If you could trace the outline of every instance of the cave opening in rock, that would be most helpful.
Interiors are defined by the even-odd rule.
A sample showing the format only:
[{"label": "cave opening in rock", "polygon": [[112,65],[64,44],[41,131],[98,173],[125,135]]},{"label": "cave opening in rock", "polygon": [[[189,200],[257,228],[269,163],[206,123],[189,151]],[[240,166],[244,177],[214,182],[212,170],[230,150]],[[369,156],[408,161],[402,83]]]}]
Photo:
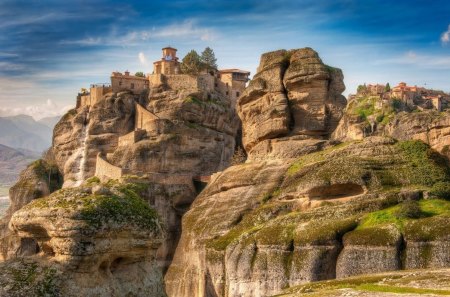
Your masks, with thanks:
[{"label": "cave opening in rock", "polygon": [[125,259],[123,257],[119,257],[112,261],[109,268],[111,273],[113,274],[119,270],[124,262],[125,262]]},{"label": "cave opening in rock", "polygon": [[362,186],[357,184],[351,183],[345,183],[341,184],[335,184],[327,186],[321,186],[312,188],[308,193],[308,197],[311,199],[333,199],[354,196],[359,195],[364,193],[364,190]]},{"label": "cave opening in rock", "polygon": [[40,249],[38,244],[36,240],[32,238],[21,238],[20,241],[20,245],[16,252],[17,257],[18,256],[31,256],[36,254],[40,252]]}]

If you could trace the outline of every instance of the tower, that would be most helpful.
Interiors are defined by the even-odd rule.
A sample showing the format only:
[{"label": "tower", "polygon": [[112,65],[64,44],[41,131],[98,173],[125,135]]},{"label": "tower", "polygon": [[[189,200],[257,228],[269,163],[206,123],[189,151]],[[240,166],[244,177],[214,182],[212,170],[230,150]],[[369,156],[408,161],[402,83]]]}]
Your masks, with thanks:
[{"label": "tower", "polygon": [[178,74],[179,72],[179,60],[177,56],[176,55],[177,49],[176,49],[169,46],[162,49],[162,56],[161,60],[154,62],[154,69],[153,73],[156,74],[162,74],[169,75]]}]

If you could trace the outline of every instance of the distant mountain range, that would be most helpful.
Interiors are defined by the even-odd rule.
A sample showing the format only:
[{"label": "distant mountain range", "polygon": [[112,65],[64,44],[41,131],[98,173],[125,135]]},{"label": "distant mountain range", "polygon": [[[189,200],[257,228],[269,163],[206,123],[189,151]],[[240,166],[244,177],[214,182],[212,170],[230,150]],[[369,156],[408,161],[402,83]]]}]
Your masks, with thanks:
[{"label": "distant mountain range", "polygon": [[11,185],[16,182],[21,171],[26,168],[27,165],[40,157],[40,154],[35,152],[23,149],[16,149],[0,144],[0,186],[7,186]]},{"label": "distant mountain range", "polygon": [[25,115],[16,115],[18,116],[0,117],[0,144],[16,149],[23,149],[40,153],[42,152],[51,146],[53,129],[55,125],[59,120],[61,116],[43,118],[37,122],[33,117]]}]

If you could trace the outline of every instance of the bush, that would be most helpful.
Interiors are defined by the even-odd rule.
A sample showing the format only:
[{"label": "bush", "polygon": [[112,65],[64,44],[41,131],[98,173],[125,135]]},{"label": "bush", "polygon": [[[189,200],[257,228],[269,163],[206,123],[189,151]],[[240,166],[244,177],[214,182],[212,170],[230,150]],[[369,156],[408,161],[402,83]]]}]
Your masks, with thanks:
[{"label": "bush", "polygon": [[448,200],[450,200],[450,183],[446,182],[436,182],[432,187],[429,193],[431,196]]},{"label": "bush", "polygon": [[397,111],[401,109],[403,105],[402,100],[397,98],[393,98],[391,104],[392,108],[396,111]]},{"label": "bush", "polygon": [[399,205],[399,209],[394,213],[395,216],[400,219],[405,218],[414,219],[412,218],[417,218],[421,217],[422,213],[418,202],[413,200],[409,200],[404,202]]}]

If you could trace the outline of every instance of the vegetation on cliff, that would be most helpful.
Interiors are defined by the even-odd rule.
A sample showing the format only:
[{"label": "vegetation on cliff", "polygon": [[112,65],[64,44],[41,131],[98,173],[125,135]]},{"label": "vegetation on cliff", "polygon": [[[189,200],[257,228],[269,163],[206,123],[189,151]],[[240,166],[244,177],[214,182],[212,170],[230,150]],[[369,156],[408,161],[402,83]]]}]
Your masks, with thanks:
[{"label": "vegetation on cliff", "polygon": [[[159,217],[155,210],[149,206],[147,202],[140,197],[140,193],[146,189],[146,185],[137,183],[122,183],[112,180],[104,184],[96,184],[99,182],[94,178],[87,180],[85,185],[78,188],[73,188],[63,189],[47,197],[35,200],[24,208],[26,209],[41,208],[66,209],[73,212],[75,217],[85,221],[94,228],[111,225],[112,222],[116,227],[124,226],[129,224],[153,231],[159,230],[160,226],[160,222]],[[89,187],[99,187],[95,192]]]}]

